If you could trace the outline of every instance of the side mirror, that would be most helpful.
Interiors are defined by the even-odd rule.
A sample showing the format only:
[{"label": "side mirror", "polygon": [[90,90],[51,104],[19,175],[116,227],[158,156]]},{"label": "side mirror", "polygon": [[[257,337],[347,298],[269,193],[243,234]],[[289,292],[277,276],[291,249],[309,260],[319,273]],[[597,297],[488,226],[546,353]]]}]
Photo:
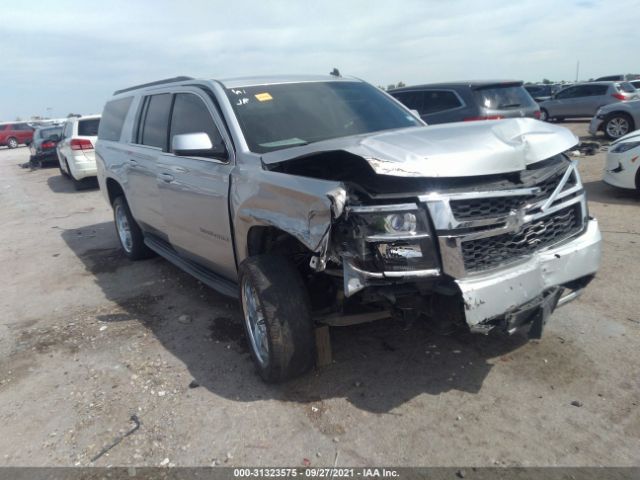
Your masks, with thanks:
[{"label": "side mirror", "polygon": [[59,142],[60,140],[60,136],[57,134],[53,134],[47,139],[54,142]]},{"label": "side mirror", "polygon": [[214,146],[208,134],[203,132],[196,133],[180,134],[173,136],[171,143],[171,150],[175,155],[182,156],[197,156],[224,159],[228,158],[228,153],[223,144]]}]

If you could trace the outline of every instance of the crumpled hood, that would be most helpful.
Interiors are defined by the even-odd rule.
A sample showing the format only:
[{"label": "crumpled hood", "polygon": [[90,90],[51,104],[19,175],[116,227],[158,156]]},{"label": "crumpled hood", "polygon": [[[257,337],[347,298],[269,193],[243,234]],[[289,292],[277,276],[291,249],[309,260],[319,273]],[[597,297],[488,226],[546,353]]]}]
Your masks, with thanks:
[{"label": "crumpled hood", "polygon": [[520,171],[529,165],[544,160],[569,149],[578,143],[578,138],[568,129],[529,118],[519,118],[493,121],[462,122],[423,127],[417,127],[335,139],[268,153],[262,156],[262,161],[269,165],[311,156],[319,153],[342,150],[364,158],[377,174],[407,177],[456,177],[486,175]]}]

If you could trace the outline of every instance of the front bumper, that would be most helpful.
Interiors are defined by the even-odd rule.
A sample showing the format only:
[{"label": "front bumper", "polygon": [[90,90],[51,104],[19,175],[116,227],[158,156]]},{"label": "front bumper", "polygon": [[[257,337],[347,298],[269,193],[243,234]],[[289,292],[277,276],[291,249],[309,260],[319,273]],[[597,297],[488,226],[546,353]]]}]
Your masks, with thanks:
[{"label": "front bumper", "polygon": [[602,129],[602,125],[604,121],[603,119],[597,118],[597,116],[594,116],[591,120],[588,131],[593,136],[594,136]]},{"label": "front bumper", "polygon": [[456,280],[457,284],[461,291],[464,303],[466,321],[472,331],[487,331],[486,322],[514,311],[557,287],[567,284],[575,280],[592,275],[598,270],[601,254],[601,236],[596,219],[590,219],[584,233],[570,242],[535,253],[525,262],[487,274]]}]

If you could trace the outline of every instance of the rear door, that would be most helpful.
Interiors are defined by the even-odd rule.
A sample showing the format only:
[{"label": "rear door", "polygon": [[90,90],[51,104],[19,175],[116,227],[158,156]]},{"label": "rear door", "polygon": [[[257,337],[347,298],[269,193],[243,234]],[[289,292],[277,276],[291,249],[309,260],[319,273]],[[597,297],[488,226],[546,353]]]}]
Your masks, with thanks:
[{"label": "rear door", "polygon": [[607,85],[594,84],[584,86],[586,94],[585,101],[579,105],[580,111],[580,115],[592,117],[601,106],[611,103],[612,97],[608,96],[609,86]]},{"label": "rear door", "polygon": [[19,143],[27,143],[32,142],[34,129],[26,123],[19,123],[14,125],[14,134],[17,139]]},{"label": "rear door", "polygon": [[464,109],[465,105],[463,101],[455,91],[443,89],[429,89],[422,92],[422,107],[420,111],[421,118],[429,124],[435,124],[462,121],[471,113]]},{"label": "rear door", "polygon": [[167,223],[170,242],[181,255],[204,265],[232,281],[236,278],[235,258],[233,251],[228,205],[230,174],[234,165],[233,150],[218,112],[210,98],[201,89],[184,87],[176,92],[170,124],[169,145],[175,135],[205,132],[215,146],[225,145],[229,158],[221,158],[175,155],[171,150],[161,155],[158,164],[158,182],[163,211]]},{"label": "rear door", "polygon": [[151,232],[164,239],[168,238],[167,227],[164,217],[156,178],[158,173],[157,164],[168,147],[168,128],[172,97],[171,93],[159,93],[144,97],[138,115],[137,127],[134,132],[126,169],[126,176],[128,184],[127,191],[128,200],[131,206],[133,215],[146,231]]},{"label": "rear door", "polygon": [[572,86],[574,87],[569,87],[559,92],[553,100],[549,102],[550,104],[548,110],[550,116],[552,117],[556,116],[563,117],[572,116],[576,110],[576,106],[584,95],[584,93],[581,86]]}]

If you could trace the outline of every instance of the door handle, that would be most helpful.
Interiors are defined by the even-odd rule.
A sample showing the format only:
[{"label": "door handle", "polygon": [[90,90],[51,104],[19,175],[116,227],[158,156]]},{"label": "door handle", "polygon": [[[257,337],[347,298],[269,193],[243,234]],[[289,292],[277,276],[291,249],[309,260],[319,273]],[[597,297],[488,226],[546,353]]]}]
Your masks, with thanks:
[{"label": "door handle", "polygon": [[129,159],[128,161],[130,165],[135,166],[139,165],[137,161],[133,159]]},{"label": "door handle", "polygon": [[189,172],[189,169],[179,166],[173,166],[172,169],[174,172],[181,173],[185,173]]},{"label": "door handle", "polygon": [[163,172],[158,174],[158,177],[165,182],[169,183],[173,181],[174,179],[173,175]]}]

